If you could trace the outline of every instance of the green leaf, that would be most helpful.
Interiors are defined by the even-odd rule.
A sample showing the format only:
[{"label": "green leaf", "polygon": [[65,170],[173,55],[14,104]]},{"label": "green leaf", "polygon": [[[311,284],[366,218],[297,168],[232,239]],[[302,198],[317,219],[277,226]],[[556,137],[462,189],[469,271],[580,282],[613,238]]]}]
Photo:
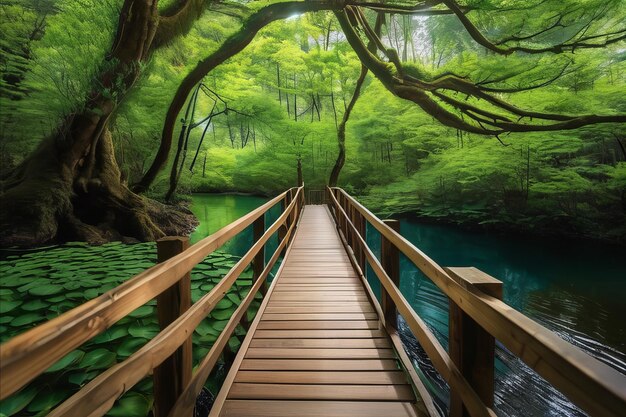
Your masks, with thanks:
[{"label": "green leaf", "polygon": [[25,388],[0,402],[0,413],[9,417],[15,414],[23,409],[34,399],[37,394],[38,390],[35,386],[32,385]]},{"label": "green leaf", "polygon": [[21,308],[26,311],[37,311],[48,307],[49,305],[50,304],[39,299],[36,299],[23,304]]},{"label": "green leaf", "polygon": [[145,417],[151,409],[151,403],[147,398],[140,394],[131,392],[126,395],[117,402],[106,415],[116,417]]},{"label": "green leaf", "polygon": [[100,348],[86,353],[80,362],[80,368],[92,370],[109,368],[111,366],[116,362],[116,354],[104,348]]},{"label": "green leaf", "polygon": [[85,354],[80,350],[76,350],[71,352],[49,368],[44,372],[48,373],[55,372],[64,369],[77,362],[81,360]]},{"label": "green leaf", "polygon": [[27,325],[31,325],[40,321],[45,317],[37,312],[30,312],[32,313],[27,313],[17,317],[10,322],[10,325],[14,327],[19,327]]},{"label": "green leaf", "polygon": [[87,372],[81,371],[81,372],[73,374],[71,374],[68,378],[68,382],[80,386],[82,386],[84,382],[88,381],[92,379],[97,376],[100,372],[99,371],[95,371]]},{"label": "green leaf", "polygon": [[3,300],[1,301],[0,302],[0,314],[5,314],[13,310],[22,304],[22,302],[20,301],[7,301]]},{"label": "green leaf", "polygon": [[42,391],[38,393],[34,399],[30,403],[27,408],[28,412],[35,413],[50,409],[58,404],[69,396],[69,391],[65,389],[61,389],[60,387],[52,387],[50,391]]},{"label": "green leaf", "polygon": [[160,327],[156,324],[151,324],[145,325],[137,322],[131,325],[128,331],[130,335],[137,338],[152,339],[160,332]]},{"label": "green leaf", "polygon": [[49,284],[43,284],[29,289],[28,291],[31,295],[36,296],[44,296],[57,294],[63,291],[63,287],[59,285]]},{"label": "green leaf", "polygon": [[129,314],[129,317],[137,318],[141,318],[152,315],[155,309],[153,307],[149,306],[141,306]]},{"label": "green leaf", "polygon": [[133,339],[128,339],[123,342],[117,349],[117,355],[122,358],[127,358],[135,352],[142,346],[146,343],[146,339],[140,338]]},{"label": "green leaf", "polygon": [[233,305],[233,303],[229,300],[225,298],[224,298],[218,302],[215,307],[215,310],[221,310],[231,308]]}]

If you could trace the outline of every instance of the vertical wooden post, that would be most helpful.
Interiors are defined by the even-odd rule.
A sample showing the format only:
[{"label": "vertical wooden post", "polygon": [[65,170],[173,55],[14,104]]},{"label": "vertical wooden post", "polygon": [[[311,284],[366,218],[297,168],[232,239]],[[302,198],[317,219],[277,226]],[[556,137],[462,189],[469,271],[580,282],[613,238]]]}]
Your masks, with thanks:
[{"label": "vertical wooden post", "polygon": [[[494,379],[495,341],[494,337],[481,327],[460,308],[451,301],[449,317],[449,353],[452,360],[458,367],[464,377],[474,389],[486,406],[493,407],[494,403]],[[460,267],[458,268],[445,268],[458,283],[467,288],[473,287],[495,298],[502,299],[502,282],[473,267]],[[462,402],[460,395],[453,391],[450,398],[450,417],[469,417],[470,415]]]},{"label": "vertical wooden post", "polygon": [[[255,281],[260,277],[264,269],[265,265],[265,245],[264,245],[255,256],[253,260],[253,276]],[[258,219],[254,221],[253,226],[253,240],[255,243],[261,238],[265,231],[265,213],[258,218]],[[265,295],[267,291],[267,281],[261,286],[260,290],[263,295]]]},{"label": "vertical wooden post", "polygon": [[[366,227],[367,224],[364,216],[359,211],[359,231],[360,235],[363,239],[363,241],[367,242],[367,238]],[[365,275],[366,274],[367,258],[365,254],[365,249],[361,247],[360,254],[360,260],[359,258],[361,269]]]},{"label": "vertical wooden post", "polygon": [[[154,417],[166,417],[190,380],[192,375],[192,341],[191,336],[174,353],[157,367],[153,371],[154,391]],[[164,329],[191,307],[191,275],[189,271],[176,283],[157,297],[157,313],[160,329]],[[157,257],[159,264],[179,254],[189,247],[189,237],[166,237],[157,241]]]},{"label": "vertical wooden post", "polygon": [[[277,234],[278,240],[279,245],[282,240],[283,240],[286,235],[286,230],[287,230],[285,225],[283,225],[278,228]],[[285,212],[286,206],[286,197],[281,200],[280,199],[281,214]],[[281,257],[282,256],[284,256],[285,252],[283,249]]]},{"label": "vertical wooden post", "polygon": [[[399,251],[385,236],[381,234],[381,263],[385,271],[395,285],[399,287],[400,276]],[[381,305],[384,316],[386,325],[389,330],[397,328],[397,310],[393,301],[381,285]],[[384,223],[396,232],[400,232],[400,222],[396,220],[384,220]]]}]

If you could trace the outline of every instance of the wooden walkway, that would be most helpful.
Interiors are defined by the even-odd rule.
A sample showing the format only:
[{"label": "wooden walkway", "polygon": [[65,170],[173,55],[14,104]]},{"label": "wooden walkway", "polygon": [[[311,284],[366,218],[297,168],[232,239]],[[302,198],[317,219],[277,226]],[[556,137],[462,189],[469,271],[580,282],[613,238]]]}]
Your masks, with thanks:
[{"label": "wooden walkway", "polygon": [[248,334],[216,400],[210,416],[241,417],[291,416],[298,417],[369,416],[384,417],[417,416],[416,397],[405,373],[401,368],[397,356],[359,277],[351,264],[335,228],[334,222],[325,206],[306,206],[293,242]]}]

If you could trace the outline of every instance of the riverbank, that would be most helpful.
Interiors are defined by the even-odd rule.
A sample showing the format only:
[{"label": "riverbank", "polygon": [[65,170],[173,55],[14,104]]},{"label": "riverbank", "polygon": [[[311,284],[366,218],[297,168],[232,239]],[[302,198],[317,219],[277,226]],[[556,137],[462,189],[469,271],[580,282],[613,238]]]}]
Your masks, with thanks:
[{"label": "riverbank", "polygon": [[389,200],[381,200],[380,196],[371,194],[354,197],[374,213],[382,218],[402,218],[413,219],[426,224],[452,225],[466,230],[492,233],[501,235],[556,239],[568,238],[578,241],[603,243],[622,246],[626,244],[626,213],[621,219],[616,216],[595,221],[583,217],[576,218],[560,213],[536,212],[508,212],[502,207],[493,207],[488,210],[480,206],[437,209],[419,205],[410,198],[392,205]]}]

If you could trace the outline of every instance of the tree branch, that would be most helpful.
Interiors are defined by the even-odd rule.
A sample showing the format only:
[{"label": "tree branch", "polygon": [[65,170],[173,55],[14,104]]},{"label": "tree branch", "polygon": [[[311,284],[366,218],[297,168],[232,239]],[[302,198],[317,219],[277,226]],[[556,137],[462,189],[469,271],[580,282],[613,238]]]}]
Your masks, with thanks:
[{"label": "tree branch", "polygon": [[[572,52],[577,49],[602,48],[620,41],[626,39],[626,29],[615,32],[621,36],[618,36],[608,39],[612,34],[593,35],[592,37],[584,37],[572,42],[566,42],[543,48],[532,48],[519,46],[507,47],[497,46],[503,42],[495,43],[486,38],[482,33],[472,22],[466,15],[455,0],[441,0],[457,17],[468,33],[477,43],[494,52],[503,55],[509,55],[515,52],[522,52],[530,54],[553,53],[557,54],[568,51]],[[597,38],[607,36],[604,42],[598,43],[587,43],[588,40]]]}]

